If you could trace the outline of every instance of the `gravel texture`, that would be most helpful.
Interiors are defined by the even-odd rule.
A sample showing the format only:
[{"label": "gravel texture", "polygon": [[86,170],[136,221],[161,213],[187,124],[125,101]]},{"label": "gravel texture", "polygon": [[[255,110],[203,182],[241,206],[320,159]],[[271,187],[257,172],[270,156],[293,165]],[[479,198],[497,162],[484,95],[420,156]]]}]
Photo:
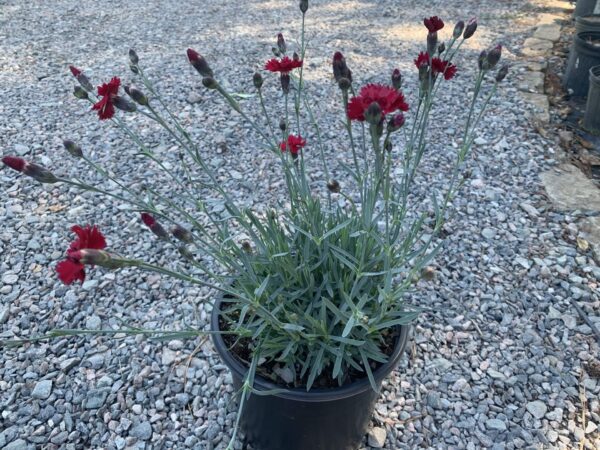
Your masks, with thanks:
[{"label": "gravel texture", "polygon": [[[526,118],[526,109],[509,77],[483,122],[469,167],[472,172],[446,228],[447,248],[433,263],[438,273],[433,282],[422,282],[413,302],[430,310],[416,324],[412,344],[398,369],[385,383],[373,420],[374,429],[364,443],[389,449],[444,448],[463,449],[572,448],[584,439],[584,448],[599,448],[600,384],[581,367],[598,355],[598,344],[569,301],[574,298],[598,326],[600,267],[575,244],[578,231],[573,214],[555,212],[544,195],[537,176],[561,159],[558,144],[538,136]],[[118,74],[128,81],[127,49],[136,47],[143,65],[202,148],[215,172],[243,205],[264,210],[282,191],[273,159],[259,156],[256,136],[213,95],[205,90],[184,57],[188,45],[204,53],[217,75],[236,91],[251,91],[251,75],[269,56],[275,34],[283,30],[292,46],[300,25],[296,1],[157,0],[55,0],[46,2],[0,1],[0,86],[0,152],[34,159],[60,174],[99,180],[61,148],[62,139],[74,138],[95,161],[135,183],[150,182],[175,196],[179,188],[134,152],[133,145],[114,128],[101,122],[70,94],[73,84],[67,64],[79,65],[96,84]],[[0,449],[175,448],[224,449],[235,417],[231,379],[210,345],[194,341],[153,342],[139,337],[66,337],[0,352]],[[54,328],[117,328],[125,325],[169,329],[207,324],[212,293],[156,275],[127,270],[115,273],[92,270],[83,288],[61,286],[52,271],[71,239],[69,228],[74,223],[97,223],[105,232],[112,250],[170,265],[177,255],[142,229],[137,216],[127,205],[63,186],[42,186],[5,169],[0,170],[0,255],[0,330],[2,338],[35,336]],[[465,113],[465,94],[470,88],[478,51],[500,40],[515,73],[523,70],[520,48],[543,8],[533,0],[311,1],[308,20],[307,84],[320,111],[330,112],[322,129],[331,159],[344,159],[346,144],[340,133],[338,93],[330,77],[329,59],[335,50],[343,50],[357,81],[386,81],[394,66],[403,69],[410,101],[417,76],[411,61],[424,44],[422,17],[437,14],[449,21],[479,16],[480,29],[458,61],[460,74],[443,93],[433,122],[428,160],[416,185],[417,196],[442,185]],[[148,121],[129,115],[127,121],[139,129],[152,148],[174,167],[178,157],[173,143]],[[268,94],[280,111],[275,78],[267,76]],[[216,198],[208,202],[217,211],[223,207]]]}]

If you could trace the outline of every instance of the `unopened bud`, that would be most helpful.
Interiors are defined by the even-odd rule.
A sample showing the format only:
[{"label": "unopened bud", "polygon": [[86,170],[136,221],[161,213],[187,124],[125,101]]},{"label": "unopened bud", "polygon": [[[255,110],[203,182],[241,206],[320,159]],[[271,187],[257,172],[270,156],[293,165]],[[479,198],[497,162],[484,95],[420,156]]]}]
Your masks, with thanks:
[{"label": "unopened bud", "polygon": [[299,57],[298,53],[294,52],[292,56],[293,61],[298,62],[300,61],[300,57]]},{"label": "unopened bud", "polygon": [[435,270],[432,266],[428,266],[424,268],[423,269],[421,273],[421,278],[426,281],[430,281],[434,279],[435,277]]},{"label": "unopened bud", "polygon": [[185,243],[191,243],[194,241],[192,233],[190,231],[179,225],[175,225],[171,230],[171,232],[175,238]]},{"label": "unopened bud", "polygon": [[137,54],[134,49],[129,49],[128,56],[129,54],[129,59],[132,65],[137,65],[139,61],[139,58]]},{"label": "unopened bud", "polygon": [[116,108],[126,112],[134,112],[138,109],[134,103],[127,100],[121,96],[115,96],[111,99],[113,104]]},{"label": "unopened bud", "polygon": [[87,77],[82,73],[76,77],[82,88],[89,92],[93,92],[94,88]]},{"label": "unopened bud", "polygon": [[384,143],[384,150],[388,152],[388,153],[392,151],[393,147],[391,140],[387,139],[386,139]]},{"label": "unopened bud", "polygon": [[256,89],[260,90],[263,84],[263,79],[262,75],[258,72],[256,72],[253,76],[253,82]]},{"label": "unopened bud", "polygon": [[290,75],[287,73],[281,73],[280,79],[282,90],[286,96],[289,92],[290,78]]},{"label": "unopened bud", "polygon": [[347,78],[352,83],[352,73],[347,66],[345,58],[341,52],[335,52],[334,54],[332,63],[333,73],[335,80],[339,82],[340,78]]},{"label": "unopened bud", "polygon": [[178,246],[178,251],[182,257],[190,261],[194,261],[194,257],[191,251],[184,245],[183,245],[179,247]]},{"label": "unopened bud", "polygon": [[442,42],[438,45],[438,54],[442,55],[441,54],[446,50],[445,44],[446,43]]},{"label": "unopened bud", "polygon": [[103,267],[115,268],[112,256],[107,252],[102,250],[94,249],[83,249],[71,252],[69,255],[72,258],[77,260],[81,263],[87,265],[95,265]]},{"label": "unopened bud", "polygon": [[72,141],[70,140],[63,140],[63,145],[68,152],[68,153],[77,158],[81,158],[83,155],[81,147]]},{"label": "unopened bud", "polygon": [[190,47],[187,51],[188,60],[192,65],[202,76],[207,77],[213,77],[213,72],[204,57],[191,48]]},{"label": "unopened bud", "polygon": [[509,66],[508,64],[504,64],[499,70],[496,76],[496,82],[498,82],[498,83],[504,80],[504,79],[507,75],[508,74]]},{"label": "unopened bud", "polygon": [[81,99],[88,99],[88,94],[82,87],[78,86],[74,86],[73,94],[76,98]]},{"label": "unopened bud", "polygon": [[503,47],[499,44],[492,49],[488,52],[487,61],[488,59],[488,64],[490,69],[494,68],[500,60],[501,56],[502,48]]},{"label": "unopened bud", "polygon": [[328,181],[327,186],[328,190],[333,193],[338,193],[341,191],[341,187],[339,182],[337,180],[333,179],[332,179]]},{"label": "unopened bud", "polygon": [[489,70],[488,53],[486,50],[482,50],[478,58],[478,63],[479,69],[484,71]]},{"label": "unopened bud", "polygon": [[51,184],[59,181],[57,177],[53,175],[50,171],[43,167],[34,163],[26,163],[23,172],[25,175],[29,176],[42,183],[47,183]]},{"label": "unopened bud", "polygon": [[202,83],[206,88],[211,89],[217,89],[218,85],[218,84],[215,79],[209,76],[206,76],[202,78]]},{"label": "unopened bud", "polygon": [[369,124],[373,125],[377,125],[381,122],[382,113],[380,105],[376,102],[372,102],[367,108],[365,114],[365,119]]},{"label": "unopened bud", "polygon": [[252,247],[249,241],[245,240],[244,240],[241,245],[242,250],[247,253],[249,254],[252,253]]},{"label": "unopened bud", "polygon": [[399,113],[390,118],[387,125],[387,127],[389,132],[394,132],[400,129],[405,123],[405,117],[403,113]]},{"label": "unopened bud", "polygon": [[130,66],[129,66],[131,71],[135,74],[139,74],[139,70],[136,65],[130,64]]},{"label": "unopened bud", "polygon": [[476,18],[471,18],[473,19],[470,19],[466,26],[464,30],[463,37],[464,39],[468,39],[473,36],[477,28],[477,22]]},{"label": "unopened bud", "polygon": [[281,55],[281,54],[278,48],[274,46],[271,49],[273,54],[275,55],[273,56],[280,57]]},{"label": "unopened bud", "polygon": [[14,170],[22,173],[27,163],[24,159],[18,157],[12,156],[4,156],[2,159],[3,164],[4,164]]},{"label": "unopened bud", "polygon": [[149,105],[149,101],[146,95],[138,89],[132,86],[125,86],[124,89],[127,94],[137,103],[143,106],[147,106]]},{"label": "unopened bud", "polygon": [[458,39],[461,35],[462,34],[465,27],[465,25],[464,21],[460,20],[455,25],[453,32],[453,37],[454,39]]},{"label": "unopened bud", "polygon": [[429,32],[427,36],[427,53],[431,55],[434,55],[436,50],[438,41],[438,37],[437,32]]},{"label": "unopened bud", "polygon": [[279,126],[280,130],[284,132],[287,128],[287,125],[285,119],[281,118],[283,119],[280,119]]},{"label": "unopened bud", "polygon": [[286,43],[282,33],[279,33],[277,36],[277,46],[280,53],[285,54],[286,52]]},{"label": "unopened bud", "polygon": [[351,85],[350,80],[344,77],[340,77],[342,78],[339,78],[338,83],[339,88],[344,91],[348,91],[350,89]]},{"label": "unopened bud", "polygon": [[400,70],[397,68],[393,70],[391,78],[392,84],[392,85],[396,90],[400,90],[402,85],[402,76]]},{"label": "unopened bud", "polygon": [[307,12],[308,8],[308,0],[300,0],[299,5],[299,7],[302,13],[304,14]]},{"label": "unopened bud", "polygon": [[142,213],[141,218],[143,222],[152,232],[154,234],[161,239],[168,240],[169,235],[165,229],[156,220],[151,214],[147,213]]}]

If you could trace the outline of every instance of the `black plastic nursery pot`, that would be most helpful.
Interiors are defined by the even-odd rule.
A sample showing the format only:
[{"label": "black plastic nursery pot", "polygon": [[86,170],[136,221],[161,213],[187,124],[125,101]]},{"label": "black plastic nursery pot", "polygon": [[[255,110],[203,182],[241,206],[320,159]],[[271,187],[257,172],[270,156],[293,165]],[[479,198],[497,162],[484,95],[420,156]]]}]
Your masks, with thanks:
[{"label": "black plastic nursery pot", "polygon": [[574,16],[577,17],[587,15],[594,13],[595,8],[598,0],[577,0],[576,7],[575,6]]},{"label": "black plastic nursery pot", "polygon": [[573,96],[580,97],[587,95],[589,86],[589,71],[593,66],[600,65],[600,31],[598,32],[585,32],[576,34],[565,73],[564,86],[572,91]]},{"label": "black plastic nursery pot", "polygon": [[[312,389],[308,392],[304,389],[290,389],[283,392],[266,395],[251,394],[246,401],[241,419],[241,427],[245,440],[256,450],[355,450],[359,447],[364,436],[376,401],[379,393],[373,390],[366,378],[338,388],[324,389]],[[231,371],[234,386],[239,392],[248,369],[228,349],[221,334],[213,334],[213,341],[216,349],[224,363]],[[398,364],[407,344],[410,326],[401,326],[389,361],[372,373],[379,389],[382,382]],[[253,388],[260,391],[273,391],[282,387],[256,375]],[[220,299],[214,305],[211,320],[211,330],[219,331]]]},{"label": "black plastic nursery pot", "polygon": [[591,68],[589,72],[589,89],[585,113],[584,115],[583,128],[591,133],[595,135],[600,135],[600,65]]},{"label": "black plastic nursery pot", "polygon": [[575,23],[576,21],[575,34],[585,32],[600,32],[600,14],[589,14],[591,15],[581,16],[577,17]]}]

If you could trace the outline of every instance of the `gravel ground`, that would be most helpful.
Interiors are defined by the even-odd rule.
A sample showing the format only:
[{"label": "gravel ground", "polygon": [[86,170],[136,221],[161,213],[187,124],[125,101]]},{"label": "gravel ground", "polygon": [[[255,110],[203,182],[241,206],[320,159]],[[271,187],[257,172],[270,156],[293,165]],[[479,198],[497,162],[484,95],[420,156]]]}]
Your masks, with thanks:
[{"label": "gravel ground", "polygon": [[[599,448],[599,380],[588,377],[581,366],[599,354],[590,328],[581,321],[569,300],[575,299],[598,326],[600,267],[576,246],[575,216],[554,211],[545,197],[537,176],[560,159],[558,145],[540,137],[529,123],[513,79],[506,82],[481,127],[470,168],[472,172],[447,228],[447,250],[435,260],[436,280],[422,285],[413,302],[433,310],[419,319],[409,353],[385,385],[372,425],[386,430],[386,449],[439,448],[465,449],[572,448],[584,439],[586,448]],[[268,56],[276,33],[283,30],[291,44],[300,24],[295,1],[153,0],[54,0],[50,2],[0,1],[0,86],[0,152],[37,160],[58,173],[98,181],[82,164],[69,158],[59,144],[65,137],[77,140],[95,161],[137,184],[152,181],[164,192],[176,193],[179,188],[134,153],[132,145],[114,128],[100,122],[69,94],[73,84],[66,65],[80,65],[96,84],[116,74],[129,81],[126,59],[128,47],[136,48],[146,69],[202,147],[216,173],[243,204],[262,210],[278,197],[281,184],[271,158],[257,157],[257,138],[206,89],[184,59],[188,45],[204,53],[215,70],[235,91],[250,91],[252,74]],[[161,343],[137,338],[76,337],[59,339],[0,352],[0,449],[163,448],[224,449],[235,415],[230,376],[209,345],[194,341]],[[113,274],[94,269],[83,286],[65,287],[57,281],[52,269],[71,239],[69,228],[74,223],[97,223],[106,233],[111,249],[170,265],[175,254],[143,231],[136,215],[125,205],[61,186],[43,186],[0,169],[0,218],[0,330],[2,338],[34,336],[54,328],[117,328],[123,324],[166,329],[206,325],[211,293],[163,277],[126,270]],[[358,81],[385,81],[396,65],[404,71],[408,88],[415,86],[414,56],[423,46],[422,17],[437,14],[449,21],[479,16],[480,29],[459,60],[460,75],[447,86],[433,121],[430,157],[415,188],[418,196],[441,184],[450,162],[448,148],[459,140],[457,120],[465,116],[464,93],[469,90],[479,50],[500,41],[515,73],[522,69],[519,49],[543,8],[531,0],[478,1],[311,0],[308,28],[308,85],[321,112],[330,114],[323,131],[332,159],[343,160],[345,141],[340,137],[338,93],[330,78],[329,59],[335,50],[343,50]],[[147,121],[127,116],[155,151],[175,166],[178,156],[171,141]],[[275,78],[267,78],[268,92],[279,111]],[[216,198],[210,207],[223,209]]]}]

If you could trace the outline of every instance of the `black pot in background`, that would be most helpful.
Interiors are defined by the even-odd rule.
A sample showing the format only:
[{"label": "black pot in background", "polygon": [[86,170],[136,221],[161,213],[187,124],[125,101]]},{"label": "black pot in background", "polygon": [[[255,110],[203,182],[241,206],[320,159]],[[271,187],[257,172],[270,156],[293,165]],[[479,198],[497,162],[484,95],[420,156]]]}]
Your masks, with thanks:
[{"label": "black pot in background", "polygon": [[575,6],[574,16],[577,17],[592,14],[594,13],[596,6],[598,0],[577,0],[576,7]]},{"label": "black pot in background", "polygon": [[[367,378],[339,388],[325,389],[313,389],[308,392],[304,389],[292,389],[282,393],[264,396],[251,394],[245,403],[241,421],[241,427],[246,440],[257,450],[354,450],[359,447],[365,434],[374,406],[379,394],[372,389]],[[248,368],[238,361],[229,351],[220,334],[213,334],[214,345],[221,358],[231,371],[234,385],[237,390],[241,389]],[[410,326],[402,326],[389,361],[373,373],[378,388],[397,365],[407,344]],[[254,389],[265,391],[282,388],[256,375]],[[219,330],[220,299],[214,305],[211,320],[211,329],[215,331]]]},{"label": "black pot in background", "polygon": [[573,44],[570,53],[564,80],[564,84],[565,88],[571,89],[574,97],[582,97],[587,95],[589,86],[589,71],[593,66],[600,65],[600,46],[595,46],[588,41],[589,39],[600,40],[600,32],[583,32],[575,35]]},{"label": "black pot in background", "polygon": [[590,83],[585,114],[583,124],[584,129],[595,135],[600,135],[600,65],[592,67],[589,72],[589,83]]}]

